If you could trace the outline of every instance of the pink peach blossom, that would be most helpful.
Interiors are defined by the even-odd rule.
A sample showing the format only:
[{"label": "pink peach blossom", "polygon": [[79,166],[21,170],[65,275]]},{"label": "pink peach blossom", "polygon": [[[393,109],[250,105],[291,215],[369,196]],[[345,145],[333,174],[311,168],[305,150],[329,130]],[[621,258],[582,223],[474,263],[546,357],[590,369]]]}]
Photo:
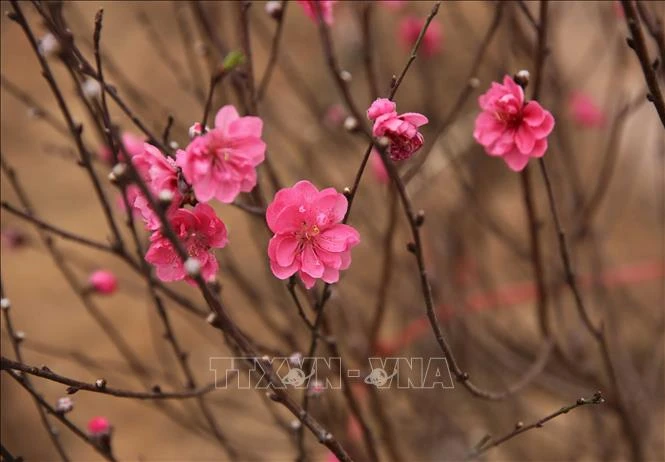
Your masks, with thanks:
[{"label": "pink peach blossom", "polygon": [[553,116],[536,101],[530,101],[525,104],[523,89],[515,83],[511,76],[505,76],[502,84],[493,82],[490,89],[484,94],[479,97],[479,104],[482,110],[476,119],[473,135],[477,142],[483,146],[488,155],[502,157],[510,169],[514,171],[520,171],[524,169],[530,158],[542,157],[546,151],[548,146],[547,137],[553,129],[555,122]]},{"label": "pink peach blossom", "polygon": [[[180,206],[183,198],[179,188],[177,168],[174,160],[170,157],[165,156],[159,149],[147,143],[144,143],[142,153],[132,156],[132,162],[141,177],[156,199],[160,192],[166,190],[171,192],[173,196],[167,214],[172,212]],[[148,229],[153,230],[158,228],[162,225],[158,216],[152,209],[149,204],[148,198],[144,196],[137,185],[130,185],[126,190],[128,202],[134,211],[138,212],[144,220]]]},{"label": "pink peach blossom", "polygon": [[257,178],[256,167],[264,161],[266,145],[261,138],[263,123],[260,118],[251,116],[240,117],[234,106],[226,105],[219,110],[215,119],[215,127],[206,133],[193,139],[186,149],[177,151],[176,164],[180,167],[186,180],[191,184],[197,199],[202,202],[209,202],[213,197],[225,203],[231,203],[240,192],[249,192],[256,186]]},{"label": "pink peach blossom", "polygon": [[93,272],[90,276],[88,281],[91,287],[94,291],[98,293],[107,295],[111,294],[115,292],[117,288],[117,279],[114,273],[110,271],[106,270],[98,270]]},{"label": "pink peach blossom", "polygon": [[298,2],[302,7],[304,12],[310,19],[316,23],[318,23],[318,17],[315,2],[318,2],[321,10],[321,15],[325,23],[332,26],[333,20],[333,6],[336,0],[298,0]]},{"label": "pink peach blossom", "polygon": [[374,148],[370,156],[370,164],[371,170],[375,179],[381,184],[389,184],[390,180],[388,172],[380,156]]},{"label": "pink peach blossom", "polygon": [[351,248],[360,242],[359,234],[353,227],[341,223],[347,210],[348,205],[346,197],[329,187],[320,191],[308,181],[303,180],[290,187],[278,191],[273,201],[267,208],[266,219],[269,227],[274,234],[269,243],[268,252],[272,272],[278,279],[286,279],[297,273],[308,289],[314,286],[316,279],[321,279],[329,284],[339,281],[339,271],[349,268],[351,261]]},{"label": "pink peach blossom", "polygon": [[[403,47],[409,50],[414,46],[421,31],[425,23],[425,19],[413,16],[409,16],[402,19],[399,24],[398,37]],[[424,35],[419,49],[422,53],[424,57],[431,57],[440,52],[442,48],[443,37],[441,25],[438,21],[432,21],[429,25]]]},{"label": "pink peach blossom", "polygon": [[569,107],[573,120],[579,125],[586,128],[602,127],[605,122],[605,117],[602,111],[588,95],[580,92],[574,92],[569,99]]},{"label": "pink peach blossom", "polygon": [[373,135],[377,137],[387,137],[390,143],[388,149],[391,159],[396,161],[408,159],[422,147],[424,140],[423,136],[418,130],[419,127],[428,123],[428,119],[424,115],[417,113],[406,113],[398,115],[396,111],[396,104],[391,100],[384,98],[377,98],[367,110],[367,115],[370,120],[374,121],[373,130]]},{"label": "pink peach blossom", "polygon": [[[144,139],[137,136],[129,132],[123,132],[121,139],[124,147],[130,157],[132,157],[143,152]],[[98,154],[103,161],[109,165],[113,165],[113,158],[111,150],[108,146],[102,146]],[[125,158],[124,153],[121,149],[118,153],[118,159],[122,161]]]},{"label": "pink peach blossom", "polygon": [[[169,217],[171,225],[190,257],[194,257],[199,261],[201,268],[201,274],[205,280],[213,280],[218,270],[218,262],[212,251],[213,248],[223,248],[228,242],[226,226],[217,216],[212,208],[208,204],[199,203],[191,210],[183,208],[175,210]],[[155,230],[150,238],[150,246],[144,259],[156,267],[156,274],[159,279],[165,282],[177,281],[184,279],[191,284],[195,283],[187,275],[183,263],[169,239],[159,230]]]},{"label": "pink peach blossom", "polygon": [[100,416],[92,418],[88,421],[87,426],[88,433],[92,436],[97,436],[106,435],[110,434],[111,426],[107,418]]}]

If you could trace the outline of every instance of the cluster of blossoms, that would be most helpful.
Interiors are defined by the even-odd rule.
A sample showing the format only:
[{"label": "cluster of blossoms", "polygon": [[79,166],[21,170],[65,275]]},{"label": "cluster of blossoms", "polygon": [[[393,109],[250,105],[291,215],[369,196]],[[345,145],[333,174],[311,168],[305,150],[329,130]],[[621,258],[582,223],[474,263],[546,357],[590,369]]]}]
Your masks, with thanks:
[{"label": "cluster of blossoms", "polygon": [[[207,281],[213,280],[220,267],[212,249],[222,248],[229,242],[226,226],[207,202],[215,198],[223,203],[232,203],[240,193],[251,191],[257,184],[257,167],[264,161],[266,145],[262,138],[263,121],[251,116],[240,117],[234,106],[226,105],[217,112],[212,130],[197,123],[190,130],[192,140],[184,150],[178,150],[174,159],[163,154],[156,147],[127,136],[122,141],[131,162],[147,187],[163,207],[166,218],[189,258],[183,262],[172,242],[163,231],[159,215],[137,185],[129,184],[125,190],[127,203],[151,232],[150,245],[144,258],[156,268],[157,277],[163,281],[193,281],[192,277],[200,274]],[[347,198],[332,188],[320,190],[304,179],[291,187],[279,190],[266,210],[266,221],[273,235],[268,244],[268,256],[272,272],[278,279],[287,279],[297,274],[309,290],[318,279],[334,284],[351,262],[351,249],[360,242],[359,233],[345,222],[348,205]],[[502,84],[494,82],[489,90],[478,98],[482,111],[477,117],[473,135],[490,156],[501,156],[511,170],[521,171],[531,158],[543,156],[547,148],[547,138],[554,126],[554,117],[536,101],[525,102],[524,89],[507,75]],[[423,146],[424,139],[418,128],[428,123],[427,117],[418,113],[397,114],[395,102],[379,97],[367,109],[367,118],[373,122],[372,135],[385,143],[387,153],[392,161],[402,161],[410,158]],[[90,286],[99,293],[113,293],[117,285],[115,278],[105,272],[96,272],[90,279]],[[383,161],[373,152],[370,165],[379,183],[387,183],[389,179]]]},{"label": "cluster of blossoms", "polygon": [[157,277],[164,281],[185,280],[193,284],[192,276],[199,274],[206,280],[213,280],[218,270],[218,262],[212,250],[224,247],[228,241],[226,226],[207,202],[214,198],[224,203],[232,203],[240,192],[249,192],[257,183],[256,167],[263,162],[266,146],[262,138],[262,120],[256,117],[240,117],[233,106],[225,106],[220,109],[215,118],[214,128],[206,131],[198,123],[191,132],[194,138],[184,150],[178,150],[175,159],[165,155],[157,148],[146,142],[139,143],[131,138],[123,139],[123,143],[133,165],[147,187],[160,204],[165,204],[165,215],[179,240],[190,257],[184,264],[171,240],[163,232],[159,216],[137,184],[130,184],[126,189],[126,198],[131,211],[142,218],[147,229],[151,231],[150,246],[144,258],[156,268]]}]

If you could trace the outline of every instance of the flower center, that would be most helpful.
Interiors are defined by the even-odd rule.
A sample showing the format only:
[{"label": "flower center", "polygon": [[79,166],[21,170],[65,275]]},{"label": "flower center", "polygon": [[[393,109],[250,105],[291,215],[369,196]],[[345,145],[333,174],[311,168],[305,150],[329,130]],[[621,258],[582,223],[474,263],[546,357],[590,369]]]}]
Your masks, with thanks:
[{"label": "flower center", "polygon": [[320,232],[320,230],[317,225],[312,225],[309,229],[305,231],[304,236],[307,240],[311,240],[313,237],[317,236]]},{"label": "flower center", "polygon": [[521,121],[521,114],[504,111],[496,111],[494,115],[496,119],[510,127],[514,128],[520,125]]}]

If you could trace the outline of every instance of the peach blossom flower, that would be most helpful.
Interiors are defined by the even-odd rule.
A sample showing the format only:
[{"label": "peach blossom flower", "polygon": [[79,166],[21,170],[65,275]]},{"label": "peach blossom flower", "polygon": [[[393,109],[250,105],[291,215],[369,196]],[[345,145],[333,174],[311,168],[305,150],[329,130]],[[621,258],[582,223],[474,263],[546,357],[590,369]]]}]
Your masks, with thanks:
[{"label": "peach blossom flower", "polygon": [[[167,214],[178,208],[181,204],[183,196],[179,189],[177,168],[174,160],[170,157],[165,156],[159,149],[147,143],[144,143],[142,152],[133,156],[132,161],[139,174],[156,199],[162,191],[171,191],[172,199]],[[161,225],[158,215],[151,209],[148,198],[143,195],[137,185],[130,185],[127,189],[127,199],[133,210],[139,213],[146,223],[147,228],[151,230],[158,229]]]},{"label": "peach blossom flower", "polygon": [[600,127],[604,125],[605,121],[605,117],[602,111],[588,95],[580,92],[574,92],[569,99],[569,107],[573,120],[582,127],[589,128]]},{"label": "peach blossom flower", "polygon": [[387,137],[390,143],[388,149],[391,159],[396,161],[408,159],[423,146],[424,139],[422,135],[417,128],[428,123],[428,119],[424,115],[417,113],[406,113],[398,115],[396,111],[396,104],[391,100],[384,98],[377,98],[367,110],[368,119],[374,122],[372,134],[377,137]]},{"label": "peach blossom flower", "polygon": [[260,118],[251,116],[240,117],[236,109],[229,104],[219,110],[215,118],[215,128],[193,139],[186,149],[177,151],[176,165],[180,167],[186,180],[191,184],[197,199],[202,202],[209,202],[213,197],[225,203],[231,203],[240,192],[249,192],[255,187],[257,180],[256,167],[264,161],[266,146],[261,137],[263,123]]},{"label": "peach blossom flower", "polygon": [[[200,264],[200,272],[205,280],[213,280],[219,268],[218,262],[211,249],[222,248],[228,243],[226,226],[217,216],[212,208],[206,204],[199,203],[191,210],[183,208],[175,210],[169,217],[171,225],[190,257],[196,258]],[[183,263],[169,239],[158,229],[150,237],[150,246],[144,259],[155,266],[157,278],[165,282],[177,281],[184,279],[191,284],[195,282],[188,277]]]},{"label": "peach blossom flower", "polygon": [[274,234],[269,243],[268,252],[272,272],[278,279],[286,279],[297,273],[308,289],[314,286],[316,279],[322,279],[329,284],[339,281],[339,271],[349,268],[351,261],[351,248],[360,243],[360,236],[353,227],[341,223],[347,210],[348,205],[346,197],[329,187],[320,191],[308,181],[303,180],[290,187],[278,191],[273,201],[267,208],[266,219],[269,227]]},{"label": "peach blossom flower", "polygon": [[[129,132],[123,132],[121,139],[124,147],[130,157],[132,157],[143,152],[143,147],[145,142],[144,139],[137,136]],[[99,152],[99,156],[103,161],[109,165],[113,165],[113,158],[111,150],[108,146],[102,146]],[[118,153],[118,159],[122,161],[124,158],[124,153],[121,149]]]},{"label": "peach blossom flower", "polygon": [[117,288],[117,279],[114,273],[110,271],[106,270],[98,270],[93,272],[90,276],[88,281],[90,286],[94,291],[98,293],[107,295],[111,294],[115,292]]},{"label": "peach blossom flower", "polygon": [[332,25],[333,21],[333,6],[336,0],[298,0],[298,2],[302,7],[305,13],[310,19],[316,23],[318,23],[318,17],[315,2],[318,1],[321,10],[321,14],[324,21],[327,25]]},{"label": "peach blossom flower", "polygon": [[524,169],[530,158],[543,156],[548,146],[547,137],[553,129],[555,122],[553,116],[536,101],[530,101],[525,104],[523,89],[515,83],[511,76],[505,76],[502,84],[493,82],[490,89],[484,94],[479,97],[479,105],[483,111],[476,118],[473,136],[479,144],[483,145],[488,155],[502,157],[510,169],[514,171],[520,171]]},{"label": "peach blossom flower", "polygon": [[[410,16],[402,19],[398,26],[398,37],[403,47],[409,50],[414,46],[421,31],[425,23],[425,19],[414,16]],[[423,37],[419,50],[426,57],[431,57],[441,51],[443,41],[441,24],[436,21],[432,21],[429,25]]]}]

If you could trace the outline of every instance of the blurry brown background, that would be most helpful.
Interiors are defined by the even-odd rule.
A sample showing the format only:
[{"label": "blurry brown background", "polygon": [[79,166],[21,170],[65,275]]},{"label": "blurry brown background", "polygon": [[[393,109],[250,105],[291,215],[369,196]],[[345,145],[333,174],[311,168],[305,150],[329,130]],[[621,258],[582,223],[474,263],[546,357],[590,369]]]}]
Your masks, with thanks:
[{"label": "blurry brown background", "polygon": [[[461,362],[478,384],[499,389],[514,381],[535,359],[540,344],[532,296],[517,304],[495,303],[483,310],[464,310],[470,296],[518,286],[533,280],[529,259],[516,256],[489,230],[482,216],[490,216],[527,250],[527,228],[518,179],[499,160],[487,158],[471,137],[477,97],[492,81],[532,65],[533,34],[514,1],[507,5],[499,30],[479,72],[480,84],[445,135],[436,140],[434,131],[464,87],[472,61],[495,11],[491,2],[444,3],[437,18],[444,34],[443,51],[429,60],[418,59],[396,98],[399,112],[423,111],[431,120],[423,132],[431,155],[409,189],[417,207],[426,210],[425,242],[435,298],[458,314],[444,327]],[[632,111],[615,143],[618,159],[608,188],[588,236],[573,245],[577,272],[594,281],[613,279],[608,288],[595,284],[583,293],[596,318],[607,317],[614,340],[612,345],[642,429],[645,459],[663,461],[663,168],[665,137],[653,108],[646,102]],[[625,104],[646,93],[636,57],[625,44],[626,26],[612,2],[551,2],[551,50],[541,103],[555,114],[557,124],[547,156],[565,226],[573,229],[577,210],[571,161],[583,196],[588,195],[598,183],[614,119]],[[177,118],[171,137],[183,146],[188,142],[186,128],[201,116],[202,106],[191,87],[188,52],[197,63],[196,86],[207,91],[210,66],[220,62],[211,45],[199,37],[190,5],[174,2],[68,2],[64,11],[76,38],[91,38],[94,12],[104,7],[103,46],[122,74],[107,72],[123,96],[136,87],[144,99],[125,99],[156,133],[162,132],[168,112]],[[307,177],[320,187],[333,186],[340,190],[351,183],[365,146],[357,137],[323,118],[328,107],[341,101],[325,64],[315,26],[295,3],[289,4],[278,66],[260,110],[269,154],[284,185]],[[27,233],[28,246],[2,249],[2,278],[16,328],[25,332],[25,361],[89,382],[101,377],[120,388],[141,389],[140,383],[64,281],[30,224],[2,211],[2,229]],[[382,397],[406,460],[459,460],[486,432],[496,436],[509,431],[518,420],[529,422],[595,391],[591,384],[553,360],[542,375],[522,393],[498,403],[476,401],[464,390],[398,390]],[[42,219],[103,242],[109,232],[84,170],[76,166],[72,141],[61,136],[2,88],[1,154],[14,166]],[[115,427],[114,449],[120,460],[216,461],[224,457],[193,402],[171,402],[164,404],[186,417],[178,425],[152,404],[79,391],[70,418],[82,427],[93,415],[106,415]],[[277,306],[294,309],[284,288],[269,273],[265,251],[268,239],[259,220],[229,206],[215,206],[229,228],[231,244],[221,252],[220,281],[233,318],[265,345],[292,354],[263,324],[256,312],[263,312],[306,345],[306,329],[291,325]],[[161,335],[162,329],[143,282],[118,259],[55,239],[83,281],[93,268],[110,268],[119,275],[121,290],[113,297],[93,299],[148,368],[149,381],[169,389],[183,385],[181,373]],[[333,314],[342,351],[362,350],[365,330],[375,305],[388,213],[388,192],[367,171],[351,220],[364,238],[327,309]],[[616,414],[608,405],[579,409],[486,454],[488,460],[624,460],[631,457]],[[277,431],[261,393],[227,389],[208,396],[220,424],[244,460],[293,460],[289,439]],[[577,317],[569,291],[563,285],[555,237],[541,179],[534,169],[552,315],[559,335],[584,367],[602,372],[599,352]],[[57,458],[28,395],[2,373],[2,444],[28,460],[53,460]],[[395,245],[394,272],[381,339],[390,344],[408,324],[424,316],[414,258],[405,249],[409,231],[400,215]],[[2,16],[1,74],[59,117],[57,107],[20,28]],[[432,2],[413,2],[396,11],[376,3],[373,14],[376,67],[383,92],[409,55],[396,36],[399,19],[409,14],[425,17]],[[341,65],[353,74],[351,89],[361,109],[370,104],[361,56],[360,2],[340,2],[335,8],[334,41]],[[229,354],[220,335],[204,322],[168,303],[169,311],[200,384],[212,380],[208,357]],[[605,110],[609,123],[602,129],[582,130],[571,121],[565,102],[576,89],[588,93]],[[263,76],[275,23],[264,13],[264,2],[255,2],[250,11],[255,73]],[[230,47],[239,47],[237,6],[230,2],[204,2],[203,6]],[[322,413],[341,398],[324,396],[313,408],[343,441],[346,420]],[[62,441],[74,460],[98,460],[98,455],[61,427]],[[54,58],[50,62],[79,119],[87,121],[63,67]],[[234,263],[260,294],[260,302],[251,301],[224,270]],[[428,330],[402,353],[438,355],[432,333]],[[35,377],[36,388],[53,404],[64,392],[64,387]],[[195,35],[186,49],[178,32],[177,14],[190,25]],[[148,19],[172,63],[164,62],[142,15]],[[23,7],[39,35],[46,32],[28,2]],[[235,101],[227,83],[213,106]],[[2,200],[19,204],[3,175]],[[84,130],[88,145],[96,150],[102,145],[92,129]],[[135,127],[114,108],[118,124],[138,135]],[[460,185],[459,174],[473,187],[474,202]],[[2,355],[14,357],[4,329]],[[310,448],[321,459],[325,454],[308,433]],[[174,285],[198,301],[200,296],[184,284]],[[663,19],[663,4],[652,3],[650,8]],[[107,183],[108,196],[113,202],[116,191]],[[97,170],[104,179],[108,169],[100,163]],[[527,5],[537,17],[537,4]]]}]

